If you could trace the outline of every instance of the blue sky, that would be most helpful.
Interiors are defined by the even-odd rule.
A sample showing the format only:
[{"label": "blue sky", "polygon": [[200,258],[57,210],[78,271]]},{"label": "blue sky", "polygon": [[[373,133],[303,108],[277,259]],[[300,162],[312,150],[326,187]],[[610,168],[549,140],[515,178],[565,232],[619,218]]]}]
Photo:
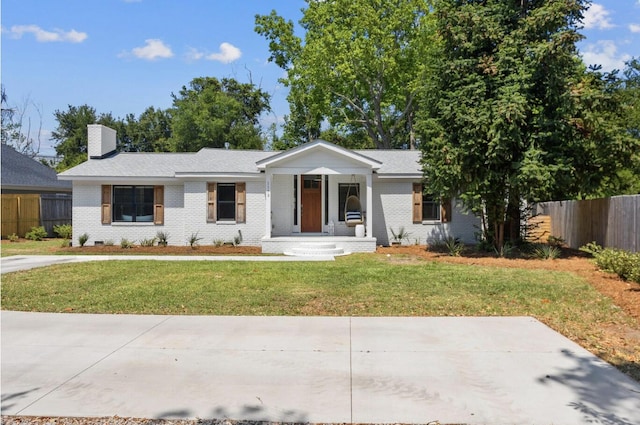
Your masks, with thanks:
[{"label": "blue sky", "polygon": [[[86,104],[95,108],[98,113],[111,113],[117,118],[132,113],[137,117],[149,106],[165,109],[171,106],[171,93],[176,93],[195,77],[210,76],[219,78],[230,77],[243,82],[251,81],[272,96],[273,113],[262,118],[264,127],[275,121],[281,124],[288,111],[286,91],[277,81],[284,73],[275,64],[268,62],[268,43],[254,32],[254,16],[276,10],[280,15],[297,22],[302,15],[300,11],[305,5],[304,0],[240,0],[234,1],[194,0],[1,0],[2,44],[1,78],[11,105],[24,106],[26,102],[32,102],[28,109],[33,128],[38,120],[36,105],[42,116],[41,155],[51,155],[55,153],[48,135],[58,125],[52,114],[57,110],[67,111],[68,105],[78,106]],[[585,62],[602,64],[605,70],[623,67],[625,61],[633,57],[640,57],[640,0],[599,0],[592,4],[585,18],[583,33],[587,38],[578,45]]]}]

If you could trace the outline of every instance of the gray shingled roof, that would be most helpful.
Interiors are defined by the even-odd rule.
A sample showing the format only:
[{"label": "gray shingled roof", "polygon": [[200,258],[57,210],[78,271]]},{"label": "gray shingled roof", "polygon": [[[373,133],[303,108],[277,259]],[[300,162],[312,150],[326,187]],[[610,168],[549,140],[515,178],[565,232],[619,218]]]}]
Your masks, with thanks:
[{"label": "gray shingled roof", "polygon": [[56,171],[49,167],[29,157],[18,152],[10,146],[2,144],[1,151],[1,185],[3,190],[27,191],[48,192],[70,192],[72,187],[72,182],[58,180]]},{"label": "gray shingled roof", "polygon": [[[73,179],[75,177],[155,177],[170,178],[180,174],[219,173],[240,173],[259,174],[256,163],[282,152],[267,151],[235,150],[205,148],[195,153],[121,153],[99,160],[90,160],[62,173],[62,177]],[[407,150],[359,150],[354,152],[383,163],[377,174],[393,174],[408,175],[421,174],[421,169],[419,164],[420,152]]]},{"label": "gray shingled roof", "polygon": [[356,150],[354,151],[360,154],[369,157],[382,163],[381,167],[378,169],[377,174],[422,174],[422,168],[419,162],[421,157],[421,151],[417,150]]}]

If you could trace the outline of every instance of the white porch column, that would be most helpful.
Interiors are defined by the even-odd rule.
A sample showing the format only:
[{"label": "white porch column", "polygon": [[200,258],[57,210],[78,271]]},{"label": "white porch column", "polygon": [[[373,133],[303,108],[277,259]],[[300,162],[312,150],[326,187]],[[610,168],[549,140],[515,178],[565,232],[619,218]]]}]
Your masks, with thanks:
[{"label": "white porch column", "polygon": [[273,176],[270,170],[267,168],[265,171],[265,238],[271,238],[272,223],[271,204],[271,193],[273,180]]},{"label": "white porch column", "polygon": [[373,228],[372,224],[373,214],[373,202],[372,179],[372,172],[370,171],[366,176],[366,229],[366,237],[373,237]]}]

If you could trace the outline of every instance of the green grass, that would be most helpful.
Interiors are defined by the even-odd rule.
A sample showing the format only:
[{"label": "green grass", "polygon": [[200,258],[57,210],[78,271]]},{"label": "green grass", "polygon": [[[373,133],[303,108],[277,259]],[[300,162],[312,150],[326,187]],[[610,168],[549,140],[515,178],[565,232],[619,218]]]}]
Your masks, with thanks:
[{"label": "green grass", "polygon": [[41,241],[33,241],[22,239],[18,242],[10,242],[3,240],[1,245],[0,254],[2,257],[16,255],[50,255],[59,254],[60,248],[63,242],[63,239],[49,239]]},{"label": "green grass", "polygon": [[369,255],[351,255],[330,263],[308,262],[259,263],[255,262],[204,262],[116,261],[61,265],[4,275],[2,281],[2,308],[15,310],[66,311],[93,313],[194,314],[231,315],[359,315],[372,316],[485,315],[530,315],[559,318],[578,314],[599,320],[611,315],[612,305],[582,279],[570,273],[515,269],[484,268],[423,261],[417,264],[407,265],[390,264],[380,257]]}]

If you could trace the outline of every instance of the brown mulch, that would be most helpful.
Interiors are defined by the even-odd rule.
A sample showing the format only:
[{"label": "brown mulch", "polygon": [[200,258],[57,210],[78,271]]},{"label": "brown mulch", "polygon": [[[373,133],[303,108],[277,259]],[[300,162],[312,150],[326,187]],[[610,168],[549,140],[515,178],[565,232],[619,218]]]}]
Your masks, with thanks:
[{"label": "brown mulch", "polygon": [[104,245],[102,246],[93,246],[62,248],[57,252],[80,255],[85,254],[98,255],[98,254],[121,255],[261,255],[261,247],[251,246],[242,246],[224,245],[220,246],[208,245],[203,245],[194,247],[186,246],[168,246],[164,247],[158,246],[149,247],[137,246],[125,249],[117,245],[108,246]]}]

